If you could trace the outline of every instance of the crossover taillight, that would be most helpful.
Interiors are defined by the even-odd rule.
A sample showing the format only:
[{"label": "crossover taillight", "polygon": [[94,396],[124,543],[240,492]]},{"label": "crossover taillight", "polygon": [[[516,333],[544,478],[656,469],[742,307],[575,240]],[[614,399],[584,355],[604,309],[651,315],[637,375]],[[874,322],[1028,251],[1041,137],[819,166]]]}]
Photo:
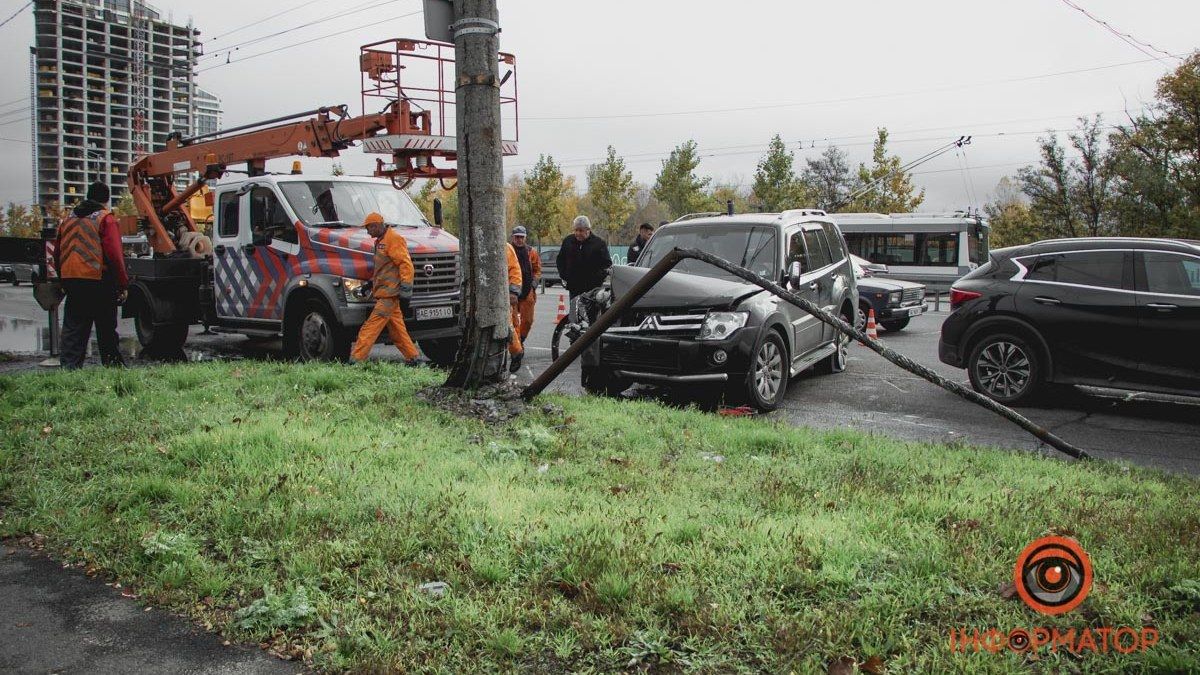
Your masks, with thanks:
[{"label": "crossover taillight", "polygon": [[952,311],[956,309],[963,303],[981,297],[981,293],[973,291],[964,290],[952,287],[950,290],[950,307]]}]

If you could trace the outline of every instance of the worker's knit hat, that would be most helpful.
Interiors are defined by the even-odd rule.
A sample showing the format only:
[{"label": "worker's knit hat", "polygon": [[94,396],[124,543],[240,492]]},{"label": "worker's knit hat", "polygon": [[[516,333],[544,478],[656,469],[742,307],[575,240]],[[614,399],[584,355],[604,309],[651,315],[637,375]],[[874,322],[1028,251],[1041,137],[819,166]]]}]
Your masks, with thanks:
[{"label": "worker's knit hat", "polygon": [[385,222],[383,216],[376,212],[372,212],[366,216],[364,222],[364,226],[375,224],[382,224]]},{"label": "worker's knit hat", "polygon": [[99,181],[90,184],[85,195],[87,200],[102,204],[106,204],[111,199],[111,193],[108,185]]}]

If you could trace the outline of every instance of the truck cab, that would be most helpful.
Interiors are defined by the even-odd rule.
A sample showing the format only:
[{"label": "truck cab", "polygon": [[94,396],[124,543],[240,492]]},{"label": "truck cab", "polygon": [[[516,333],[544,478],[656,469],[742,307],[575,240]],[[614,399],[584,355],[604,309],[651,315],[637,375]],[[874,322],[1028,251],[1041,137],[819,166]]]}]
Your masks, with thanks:
[{"label": "truck cab", "polygon": [[215,331],[283,339],[286,354],[303,359],[343,359],[372,306],[368,283],[373,273],[375,241],[361,225],[366,215],[376,211],[407,240],[415,269],[414,296],[405,319],[410,334],[433,363],[452,363],[458,345],[461,273],[459,242],[454,236],[428,222],[404,190],[396,190],[389,180],[361,177],[288,175],[262,175],[221,182],[214,190],[211,256],[130,259],[131,296],[124,313],[134,318],[143,347],[170,350],[182,346],[189,324],[202,323]]}]

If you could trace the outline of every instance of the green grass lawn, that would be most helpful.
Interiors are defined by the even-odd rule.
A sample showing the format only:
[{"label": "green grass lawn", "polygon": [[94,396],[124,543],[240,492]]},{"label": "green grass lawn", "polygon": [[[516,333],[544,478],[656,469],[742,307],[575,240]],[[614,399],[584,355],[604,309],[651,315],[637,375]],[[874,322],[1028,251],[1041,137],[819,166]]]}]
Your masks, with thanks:
[{"label": "green grass lawn", "polygon": [[[836,658],[879,659],[889,671],[1195,671],[1200,668],[1200,481],[1107,463],[1078,464],[985,449],[900,442],[852,432],[818,432],[760,420],[730,419],[639,402],[550,397],[563,414],[534,411],[504,426],[489,426],[432,408],[413,395],[442,376],[382,363],[360,366],[235,363],[0,377],[0,537],[42,533],[55,555],[113,576],[147,601],[175,608],[235,639],[261,641],[327,670],[554,671],[618,670],[823,672]],[[1046,532],[1070,534],[1091,553],[1097,584],[1081,608],[1061,617],[1043,617],[1000,592],[1022,547]],[[1161,642],[1143,654],[950,654],[949,633],[954,628],[1124,626],[1157,626]],[[418,588],[436,580],[450,585],[438,598]]]}]

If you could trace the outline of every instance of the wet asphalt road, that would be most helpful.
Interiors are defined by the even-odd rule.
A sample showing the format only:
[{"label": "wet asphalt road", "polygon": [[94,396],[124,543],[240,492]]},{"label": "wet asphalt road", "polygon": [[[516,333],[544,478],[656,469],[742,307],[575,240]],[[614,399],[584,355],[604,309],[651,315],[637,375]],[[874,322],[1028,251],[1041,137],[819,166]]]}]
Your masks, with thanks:
[{"label": "wet asphalt road", "polygon": [[[784,407],[772,414],[795,424],[824,428],[852,428],[902,439],[961,442],[1011,449],[1037,450],[1039,442],[1009,422],[891,364],[861,345],[853,345],[847,372],[832,376],[802,375],[791,383]],[[1200,406],[1141,402],[1124,402],[1085,396],[1069,390],[1054,397],[1054,407],[1021,407],[1019,412],[1098,457],[1200,475]],[[0,352],[35,352],[45,332],[45,315],[33,301],[29,288],[0,287]],[[952,379],[966,383],[966,372],[941,364],[937,358],[937,339],[944,312],[917,317],[903,332],[880,334],[888,346]],[[187,349],[190,359],[278,357],[279,341],[252,341],[239,336],[203,336],[194,328]],[[549,345],[559,290],[553,289],[539,298],[536,323],[527,345],[527,360],[517,379],[526,384],[550,362]],[[553,392],[580,393],[578,366],[571,367],[550,387]],[[687,403],[679,393],[646,389],[632,391],[660,397],[670,402]],[[122,321],[120,330],[131,353],[134,349],[132,321]],[[374,349],[372,358],[397,359],[399,354],[388,344]],[[31,356],[7,365],[3,370],[32,368],[36,360]]]}]

